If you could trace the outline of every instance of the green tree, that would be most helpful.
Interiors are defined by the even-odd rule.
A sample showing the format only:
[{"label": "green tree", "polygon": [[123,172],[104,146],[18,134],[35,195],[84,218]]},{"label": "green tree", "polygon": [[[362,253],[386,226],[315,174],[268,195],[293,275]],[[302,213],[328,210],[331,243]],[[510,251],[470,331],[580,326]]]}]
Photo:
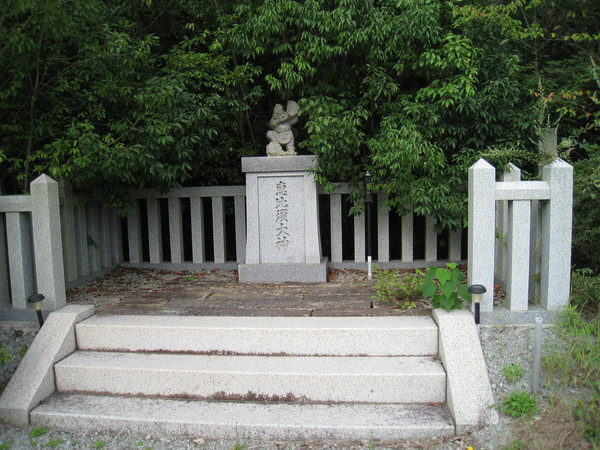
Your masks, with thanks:
[{"label": "green tree", "polygon": [[390,205],[401,211],[409,202],[417,213],[435,215],[442,226],[456,227],[464,218],[466,168],[486,146],[517,137],[513,130],[521,123],[518,86],[511,82],[519,68],[518,61],[510,51],[497,44],[498,38],[488,31],[458,26],[460,7],[453,1],[383,1],[349,0],[340,2],[318,1],[266,0],[255,4],[238,6],[239,25],[229,30],[223,41],[232,51],[261,68],[268,99],[301,98],[301,115],[305,120],[305,135],[299,146],[305,151],[319,155],[318,180],[326,185],[333,181],[353,181],[358,185],[366,169],[373,174],[375,185],[391,193]]}]

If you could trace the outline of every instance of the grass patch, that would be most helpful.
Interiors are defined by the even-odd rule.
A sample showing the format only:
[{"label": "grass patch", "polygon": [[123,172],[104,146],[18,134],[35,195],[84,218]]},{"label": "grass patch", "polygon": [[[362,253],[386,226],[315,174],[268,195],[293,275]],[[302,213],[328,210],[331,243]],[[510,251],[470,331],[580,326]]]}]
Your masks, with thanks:
[{"label": "grass patch", "polygon": [[53,438],[54,439],[50,439],[48,443],[44,446],[50,448],[55,448],[59,446],[61,444],[65,442],[65,441],[61,439],[57,439]]},{"label": "grass patch", "polygon": [[586,320],[577,306],[569,306],[561,313],[557,328],[562,343],[552,348],[543,362],[548,372],[548,380],[558,380],[560,387],[577,386],[579,390],[585,392],[585,398],[569,402],[565,400],[561,403],[568,403],[571,415],[577,425],[583,429],[585,436],[592,444],[596,448],[600,447],[600,346],[598,339],[600,328],[600,316],[597,314]]},{"label": "grass patch", "polygon": [[586,436],[586,432],[580,421],[573,416],[572,408],[564,402],[556,401],[545,408],[533,419],[529,417],[521,420],[515,431],[515,441],[522,445],[519,447],[508,447],[506,448],[543,450],[550,449],[591,449],[596,448],[589,441]]},{"label": "grass patch", "polygon": [[524,371],[523,367],[517,364],[509,364],[502,369],[502,372],[508,382],[513,383],[519,380],[523,375]]},{"label": "grass patch", "polygon": [[1,347],[0,345],[0,366],[4,365],[12,360],[12,353],[11,355],[12,350],[10,347],[3,343]]},{"label": "grass patch", "polygon": [[509,394],[504,400],[499,407],[500,411],[512,417],[517,418],[538,413],[538,405],[536,397],[524,391],[517,391]]},{"label": "grass patch", "polygon": [[47,433],[48,429],[48,427],[41,427],[37,428],[33,428],[28,432],[28,436],[31,438],[39,437],[44,435]]}]

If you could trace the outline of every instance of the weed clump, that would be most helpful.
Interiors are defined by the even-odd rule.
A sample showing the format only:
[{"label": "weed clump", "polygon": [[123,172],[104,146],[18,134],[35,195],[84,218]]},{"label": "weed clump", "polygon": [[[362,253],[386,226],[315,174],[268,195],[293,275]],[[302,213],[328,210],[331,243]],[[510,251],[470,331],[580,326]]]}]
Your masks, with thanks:
[{"label": "weed clump", "polygon": [[536,414],[538,411],[538,404],[536,398],[532,395],[524,391],[516,391],[507,396],[502,403],[499,409],[504,413],[515,418],[519,418],[527,415]]}]

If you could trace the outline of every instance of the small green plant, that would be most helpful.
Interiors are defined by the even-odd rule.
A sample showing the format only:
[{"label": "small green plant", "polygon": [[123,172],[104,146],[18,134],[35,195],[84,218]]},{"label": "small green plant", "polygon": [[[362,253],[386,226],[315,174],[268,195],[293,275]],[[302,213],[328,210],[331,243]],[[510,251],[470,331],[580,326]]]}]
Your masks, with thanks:
[{"label": "small green plant", "polygon": [[103,448],[108,444],[104,441],[96,441],[91,444],[92,448],[97,449],[101,449]]},{"label": "small green plant", "polygon": [[232,448],[232,450],[244,450],[248,448],[248,444],[244,443],[236,443]]},{"label": "small green plant", "polygon": [[527,415],[537,413],[538,411],[537,401],[535,397],[524,391],[516,391],[507,396],[502,403],[499,409],[504,413],[512,417],[517,418]]},{"label": "small green plant", "polygon": [[508,382],[513,383],[519,380],[523,375],[524,371],[523,367],[517,364],[509,364],[502,369],[503,376],[504,375]]},{"label": "small green plant", "polygon": [[0,348],[0,365],[4,365],[12,360],[12,355],[11,353],[12,349],[5,344],[1,344],[3,345]]},{"label": "small green plant", "polygon": [[24,346],[19,350],[18,355],[22,358],[24,357],[28,350],[28,347],[26,346]]},{"label": "small green plant", "polygon": [[48,427],[41,427],[37,428],[33,428],[28,432],[28,436],[31,438],[39,437],[44,435],[47,433],[48,429]]},{"label": "small green plant", "polygon": [[500,450],[523,450],[526,448],[524,444],[520,440],[516,439],[515,439],[508,444],[500,447]]},{"label": "small green plant", "polygon": [[56,448],[57,447],[61,444],[65,442],[65,441],[61,439],[57,439],[53,438],[54,439],[50,439],[48,443],[47,442],[46,447],[52,448]]},{"label": "small green plant", "polygon": [[462,300],[471,301],[471,295],[468,291],[467,285],[463,283],[465,276],[457,267],[457,263],[453,262],[451,263],[446,263],[446,267],[430,267],[424,275],[425,279],[422,286],[422,293],[424,298],[432,297],[433,308],[442,308],[448,311],[462,308]]},{"label": "small green plant", "polygon": [[0,450],[10,450],[12,447],[12,441],[8,442],[0,443]]},{"label": "small green plant", "polygon": [[196,280],[196,277],[190,276],[186,276],[188,277],[183,277],[182,276],[181,281],[186,282],[188,282]]},{"label": "small green plant", "polygon": [[417,273],[401,275],[394,269],[389,269],[385,270],[375,266],[374,273],[375,283],[374,287],[376,295],[372,297],[381,302],[390,303],[397,303],[404,309],[411,309],[415,307],[413,299],[420,295],[420,290],[423,280],[423,276]]}]

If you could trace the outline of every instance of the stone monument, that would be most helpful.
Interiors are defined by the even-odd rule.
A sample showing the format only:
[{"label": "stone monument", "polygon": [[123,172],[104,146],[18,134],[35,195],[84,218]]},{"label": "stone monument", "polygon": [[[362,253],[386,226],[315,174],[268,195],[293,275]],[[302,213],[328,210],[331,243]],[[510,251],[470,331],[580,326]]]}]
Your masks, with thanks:
[{"label": "stone monument", "polygon": [[276,105],[270,124],[273,129],[266,134],[270,141],[267,147],[267,157],[242,157],[242,170],[246,175],[247,235],[246,262],[239,266],[239,282],[326,282],[326,260],[321,257],[317,188],[313,172],[316,166],[316,157],[311,155],[296,155],[291,127],[297,120],[298,105],[290,100],[285,111],[281,105]]}]

